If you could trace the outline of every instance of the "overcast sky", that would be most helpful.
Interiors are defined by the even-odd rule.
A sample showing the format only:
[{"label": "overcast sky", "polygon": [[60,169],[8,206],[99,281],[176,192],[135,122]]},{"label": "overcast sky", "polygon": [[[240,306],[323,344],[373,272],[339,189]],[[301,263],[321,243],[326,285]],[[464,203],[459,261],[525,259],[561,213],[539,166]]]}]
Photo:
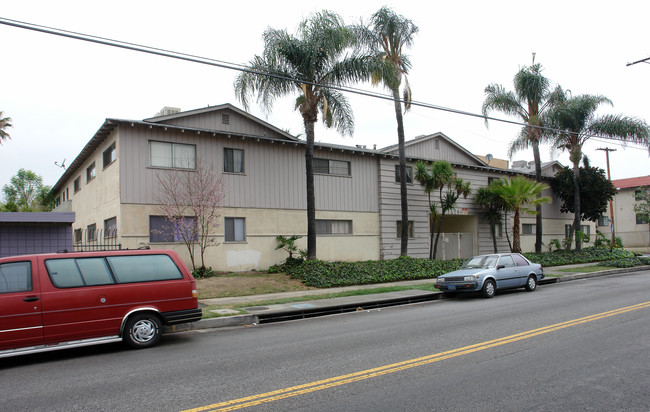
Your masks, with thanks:
[{"label": "overcast sky", "polygon": [[[599,113],[621,113],[650,120],[650,64],[625,65],[650,56],[647,19],[650,14],[650,3],[645,1],[445,1],[335,1],[321,2],[295,1],[105,1],[6,1],[0,9],[0,17],[243,64],[263,51],[262,32],[268,27],[294,31],[300,21],[325,7],[340,14],[349,23],[365,19],[385,4],[414,21],[420,28],[413,47],[407,50],[413,65],[409,78],[414,100],[480,114],[485,85],[499,83],[512,90],[512,78],[522,65],[530,65],[533,51],[547,78],[575,94],[601,94],[613,100],[614,107],[603,107]],[[227,103],[242,107],[233,91],[234,71],[161,57],[0,25],[2,95],[0,110],[13,119],[12,138],[0,145],[0,185],[6,184],[19,168],[28,168],[43,176],[45,185],[54,185],[63,172],[54,162],[70,164],[107,117],[141,120],[152,116],[165,105],[188,110]],[[487,129],[482,119],[417,107],[404,116],[406,139],[440,131],[475,154],[506,158],[508,144],[517,134],[520,127],[492,122]],[[397,143],[393,103],[354,95],[350,99],[356,122],[353,137],[342,137],[319,126],[316,130],[317,142],[384,147]],[[624,147],[617,142],[593,139],[583,149],[593,164],[605,169],[605,153],[595,149],[607,146],[618,150],[610,154],[612,179],[650,175],[650,162],[647,149],[632,145]],[[267,118],[255,104],[249,112],[292,134],[302,133],[302,118],[293,108],[294,96],[277,102]],[[569,164],[568,155],[542,148],[542,159]],[[510,160],[532,160],[532,151],[520,151]],[[384,92],[365,83],[356,87]]]}]

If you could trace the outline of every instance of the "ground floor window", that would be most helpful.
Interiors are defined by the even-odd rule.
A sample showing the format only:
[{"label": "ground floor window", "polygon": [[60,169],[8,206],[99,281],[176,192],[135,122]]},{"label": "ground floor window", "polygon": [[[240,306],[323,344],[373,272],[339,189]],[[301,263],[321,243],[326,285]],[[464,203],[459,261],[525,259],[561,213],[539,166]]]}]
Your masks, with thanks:
[{"label": "ground floor window", "polygon": [[525,235],[531,235],[536,234],[536,224],[522,224],[522,234]]},{"label": "ground floor window", "polygon": [[[408,221],[408,237],[413,239],[414,235],[413,224],[415,222],[411,221]],[[402,221],[398,221],[396,222],[397,234],[397,238],[401,238],[402,228]]]},{"label": "ground floor window", "polygon": [[88,242],[97,240],[96,239],[96,224],[92,224],[87,226],[86,239]]},{"label": "ground floor window", "polygon": [[316,231],[317,235],[339,235],[352,234],[352,220],[332,220],[316,219]]},{"label": "ground floor window", "polygon": [[196,221],[194,217],[184,216],[183,218],[173,221],[164,216],[149,216],[149,235],[151,243],[164,242],[176,242],[195,241],[197,240]]},{"label": "ground floor window", "polygon": [[112,238],[117,236],[117,224],[116,217],[112,217],[114,218],[106,219],[104,222],[104,238]]},{"label": "ground floor window", "polygon": [[600,216],[598,220],[598,226],[601,227],[609,226],[609,218],[606,216]]},{"label": "ground floor window", "polygon": [[226,217],[224,226],[225,228],[225,242],[246,242],[245,218],[233,217]]},{"label": "ground floor window", "polygon": [[[580,227],[580,231],[581,231],[588,237],[590,234],[590,226],[588,225],[581,225]],[[570,232],[572,225],[568,224],[566,225],[565,226],[565,237],[568,238],[570,234]]]}]

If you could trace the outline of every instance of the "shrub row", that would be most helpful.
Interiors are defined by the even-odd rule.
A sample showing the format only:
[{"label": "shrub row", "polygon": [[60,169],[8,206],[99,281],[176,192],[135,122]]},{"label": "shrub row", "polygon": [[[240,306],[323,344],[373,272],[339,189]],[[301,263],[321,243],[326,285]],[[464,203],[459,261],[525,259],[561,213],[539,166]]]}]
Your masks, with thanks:
[{"label": "shrub row", "polygon": [[532,252],[522,254],[532,262],[539,263],[544,267],[556,266],[574,264],[596,262],[607,260],[614,260],[625,259],[634,257],[633,253],[621,248],[615,248],[610,252],[609,248],[600,248],[591,247],[580,250],[582,251],[566,250],[562,249],[551,252],[536,253]]},{"label": "shrub row", "polygon": [[[270,267],[269,273],[285,272],[293,278],[302,280],[306,285],[321,288],[382,283],[406,280],[435,278],[440,275],[458,269],[463,263],[464,259],[456,259],[445,261],[424,259],[408,257],[401,257],[391,260],[348,262],[329,262],[317,260],[304,261],[295,258],[286,260],[284,264]],[[610,262],[628,262],[620,264],[629,264],[628,259],[636,259],[641,262],[634,254],[623,249],[607,249],[590,247],[578,252],[570,250],[557,250],[552,252],[536,253],[523,253],[528,259],[545,267],[581,263],[597,262],[606,260]],[[607,266],[615,266],[613,263]]]},{"label": "shrub row", "polygon": [[406,280],[434,278],[442,274],[458,269],[464,261],[463,259],[456,259],[445,261],[422,259],[407,257],[401,257],[391,260],[352,262],[329,262],[317,260],[312,260],[299,263],[293,262],[289,264],[272,267],[268,271],[277,272],[285,272],[293,278],[300,279],[307,285],[321,288],[381,283]]},{"label": "shrub row", "polygon": [[602,264],[604,266],[609,266],[619,268],[626,268],[645,265],[650,265],[650,257],[631,257],[627,258],[620,259],[603,261]]}]

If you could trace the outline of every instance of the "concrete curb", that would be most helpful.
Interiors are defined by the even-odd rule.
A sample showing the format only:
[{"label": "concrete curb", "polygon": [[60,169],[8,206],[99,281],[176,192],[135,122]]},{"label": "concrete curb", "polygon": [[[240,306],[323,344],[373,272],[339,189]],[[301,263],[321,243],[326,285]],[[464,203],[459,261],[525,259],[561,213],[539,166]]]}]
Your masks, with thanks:
[{"label": "concrete curb", "polygon": [[[237,327],[255,325],[259,323],[259,317],[255,314],[248,314],[244,315],[238,315],[203,319],[197,322],[164,327],[164,333],[172,333],[208,329],[230,327]],[[650,265],[627,268],[614,269],[596,272],[570,274],[559,277],[547,277],[539,284],[551,284],[570,281],[579,280],[587,278],[614,275],[622,275],[646,270],[650,270]],[[361,307],[368,306],[369,301],[373,304],[384,301],[389,301],[393,298],[387,299],[375,298],[370,301],[366,300],[358,305]],[[445,297],[442,292],[429,292],[433,300]],[[287,312],[294,313],[297,311],[293,310]],[[441,295],[434,297],[432,295]]]}]

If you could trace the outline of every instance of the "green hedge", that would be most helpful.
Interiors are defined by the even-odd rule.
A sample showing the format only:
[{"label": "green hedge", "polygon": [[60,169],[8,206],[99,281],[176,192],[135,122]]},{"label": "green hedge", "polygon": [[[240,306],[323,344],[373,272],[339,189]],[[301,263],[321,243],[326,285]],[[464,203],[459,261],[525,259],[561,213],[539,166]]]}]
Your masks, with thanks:
[{"label": "green hedge", "polygon": [[381,283],[406,280],[434,278],[442,274],[458,269],[464,261],[463,259],[456,259],[445,261],[401,257],[391,260],[352,262],[329,262],[317,260],[306,261],[300,264],[283,265],[270,268],[270,271],[282,271],[294,278],[301,279],[306,285],[321,288]]},{"label": "green hedge", "polygon": [[[392,260],[349,262],[329,262],[317,260],[303,261],[299,259],[288,259],[284,264],[270,267],[268,272],[275,273],[282,272],[302,281],[309,286],[322,288],[369,284],[375,284],[398,281],[420,279],[431,279],[448,272],[458,269],[465,259],[455,259],[446,261],[423,259],[408,257],[400,257]],[[579,252],[562,250],[542,253],[523,253],[528,259],[545,267],[581,263],[608,261],[623,262],[620,264],[629,264],[628,259],[635,259],[634,254],[623,249],[615,249],[611,252],[607,249],[589,247]],[[636,258],[638,262],[646,258]]]},{"label": "green hedge", "polygon": [[563,265],[584,263],[597,262],[608,260],[614,260],[625,259],[634,257],[633,253],[621,248],[615,248],[610,252],[609,248],[601,248],[589,247],[583,249],[579,252],[572,250],[566,250],[562,249],[551,252],[537,253],[532,252],[528,253],[523,253],[529,260],[535,263],[540,263],[543,267],[558,266]]},{"label": "green hedge", "polygon": [[604,266],[609,266],[619,268],[628,268],[638,266],[646,265],[650,265],[650,257],[631,257],[627,258],[620,259],[603,261],[602,264]]}]

